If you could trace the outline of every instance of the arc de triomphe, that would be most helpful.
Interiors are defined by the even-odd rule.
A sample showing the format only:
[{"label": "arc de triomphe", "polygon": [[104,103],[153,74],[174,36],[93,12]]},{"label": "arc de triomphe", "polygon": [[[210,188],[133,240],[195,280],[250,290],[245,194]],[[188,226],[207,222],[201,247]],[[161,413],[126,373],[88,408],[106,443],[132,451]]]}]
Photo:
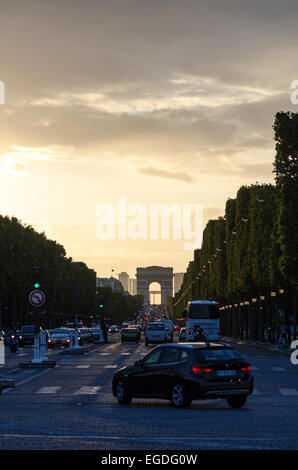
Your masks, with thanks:
[{"label": "arc de triomphe", "polygon": [[149,305],[150,301],[149,287],[152,282],[158,282],[161,286],[161,304],[166,304],[166,296],[173,296],[173,268],[169,267],[151,266],[144,268],[137,268],[136,278],[137,280],[137,294],[144,296],[144,303]]}]

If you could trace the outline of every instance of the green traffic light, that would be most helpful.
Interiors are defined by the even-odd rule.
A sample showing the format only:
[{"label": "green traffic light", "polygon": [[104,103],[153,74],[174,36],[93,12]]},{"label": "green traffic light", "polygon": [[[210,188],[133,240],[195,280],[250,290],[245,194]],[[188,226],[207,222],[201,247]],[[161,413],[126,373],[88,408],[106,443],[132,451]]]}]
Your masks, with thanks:
[{"label": "green traffic light", "polygon": [[39,288],[40,286],[40,284],[39,283],[35,283],[34,286],[35,288]]},{"label": "green traffic light", "polygon": [[102,308],[103,308],[103,304],[100,304],[99,307]]}]

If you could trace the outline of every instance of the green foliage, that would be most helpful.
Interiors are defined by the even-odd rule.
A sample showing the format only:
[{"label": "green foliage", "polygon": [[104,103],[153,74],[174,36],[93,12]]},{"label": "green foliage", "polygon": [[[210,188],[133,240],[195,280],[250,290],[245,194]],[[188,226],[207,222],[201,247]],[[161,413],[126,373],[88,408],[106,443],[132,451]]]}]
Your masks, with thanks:
[{"label": "green foliage", "polygon": [[[100,316],[105,318],[110,321],[117,322],[121,322],[127,320],[134,320],[134,313],[137,313],[143,304],[143,296],[139,295],[128,295],[121,292],[113,291],[111,287],[107,286],[97,288],[96,296],[97,300],[97,311]],[[99,305],[102,301],[103,305],[103,309],[99,309]]]},{"label": "green foliage", "polygon": [[46,314],[63,313],[65,319],[73,320],[75,313],[84,318],[95,311],[96,279],[96,273],[82,262],[73,262],[71,258],[67,258],[64,247],[56,242],[47,239],[44,233],[38,233],[30,226],[22,225],[18,219],[0,216],[0,307],[12,325],[18,317],[19,312],[28,313],[31,308],[28,301],[29,292],[34,289],[34,283],[38,282],[46,295],[46,303],[42,308]]}]

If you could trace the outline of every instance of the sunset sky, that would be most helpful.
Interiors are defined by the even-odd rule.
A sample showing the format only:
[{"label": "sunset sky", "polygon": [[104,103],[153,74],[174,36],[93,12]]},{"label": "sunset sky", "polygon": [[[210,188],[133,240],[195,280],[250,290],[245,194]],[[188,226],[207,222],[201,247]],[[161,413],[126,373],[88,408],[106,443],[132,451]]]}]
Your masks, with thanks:
[{"label": "sunset sky", "polygon": [[5,83],[6,103],[0,106],[0,212],[4,215],[15,216],[64,245],[68,255],[96,270],[99,276],[110,276],[112,267],[116,274],[124,270],[134,276],[137,266],[155,265],[173,266],[175,272],[184,271],[194,253],[184,250],[184,240],[97,240],[96,235],[96,207],[102,203],[116,204],[118,196],[126,196],[128,203],[150,204],[155,203],[203,204],[205,221],[223,215],[226,198],[234,197],[240,185],[273,181],[272,164],[274,158],[273,123],[275,113],[281,110],[298,111],[298,105],[291,105],[291,82],[298,79],[297,54],[298,1],[160,0],[1,0],[0,29],[1,56],[0,79]]}]

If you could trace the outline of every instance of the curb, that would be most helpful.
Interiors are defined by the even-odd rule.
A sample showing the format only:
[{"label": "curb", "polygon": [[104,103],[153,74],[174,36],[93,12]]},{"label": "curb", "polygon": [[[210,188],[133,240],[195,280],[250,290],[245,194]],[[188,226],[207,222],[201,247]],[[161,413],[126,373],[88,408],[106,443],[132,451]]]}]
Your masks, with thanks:
[{"label": "curb", "polygon": [[280,350],[272,346],[260,343],[250,341],[240,340],[236,338],[227,338],[228,343],[229,342],[235,342],[238,344],[245,344],[257,347],[257,348],[265,350],[276,353],[282,356],[285,356],[290,357],[291,355],[291,349],[289,348],[283,349],[285,350]]}]

